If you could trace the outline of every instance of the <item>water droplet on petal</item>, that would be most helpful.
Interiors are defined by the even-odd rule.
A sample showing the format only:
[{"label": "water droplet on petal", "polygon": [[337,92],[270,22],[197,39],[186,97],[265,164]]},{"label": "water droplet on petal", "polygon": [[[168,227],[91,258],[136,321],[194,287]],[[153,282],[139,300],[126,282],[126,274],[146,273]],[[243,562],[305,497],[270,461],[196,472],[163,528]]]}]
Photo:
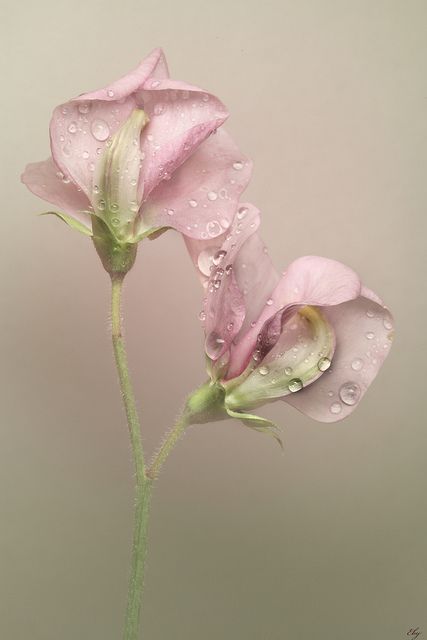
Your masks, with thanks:
[{"label": "water droplet on petal", "polygon": [[266,301],[266,305],[270,306],[273,305],[273,300],[274,299],[270,298]]},{"label": "water droplet on petal", "polygon": [[331,365],[331,360],[327,357],[322,357],[318,362],[318,369],[322,372],[323,372],[329,369]]},{"label": "water droplet on petal", "polygon": [[390,330],[393,328],[393,325],[390,319],[388,318],[384,318],[383,323],[385,329]]},{"label": "water droplet on petal", "polygon": [[232,266],[233,265],[229,264],[225,267],[225,273],[228,277],[232,272]]},{"label": "water droplet on petal", "polygon": [[232,331],[234,327],[234,323],[232,322],[231,322],[227,324],[227,329],[228,331]]},{"label": "water droplet on petal", "polygon": [[252,356],[253,360],[257,362],[258,361],[261,359],[261,351],[258,349],[257,349],[253,352]]},{"label": "water droplet on petal", "polygon": [[372,318],[376,315],[375,314],[373,310],[368,310],[366,313],[367,317]]},{"label": "water droplet on petal", "polygon": [[209,191],[207,195],[207,197],[210,201],[214,201],[216,200],[218,196],[216,192],[214,191]]},{"label": "water droplet on petal", "polygon": [[228,229],[230,225],[230,221],[228,219],[224,218],[222,218],[220,222],[221,226],[225,229]]},{"label": "water droplet on petal", "polygon": [[267,375],[269,372],[269,368],[266,366],[261,366],[258,370],[259,374],[263,376]]},{"label": "water droplet on petal", "polygon": [[110,89],[108,90],[107,91],[107,96],[111,98],[114,97],[114,91]]},{"label": "water droplet on petal", "polygon": [[291,393],[296,393],[297,391],[301,391],[303,384],[302,386],[302,381],[298,378],[292,378],[292,380],[289,380],[288,384],[288,388]]},{"label": "water droplet on petal", "polygon": [[72,121],[67,128],[68,132],[73,134],[77,132],[78,127],[76,122]]},{"label": "water droplet on petal", "polygon": [[174,215],[175,211],[174,209],[167,209],[167,211],[166,211],[169,216],[170,216]]},{"label": "water droplet on petal", "polygon": [[116,203],[112,203],[110,206],[110,210],[113,212],[117,212],[119,208],[118,204]]},{"label": "water droplet on petal", "polygon": [[102,211],[106,209],[105,208],[106,204],[104,200],[99,200],[98,205],[97,203],[97,208]]},{"label": "water droplet on petal", "polygon": [[198,317],[199,317],[199,320],[203,322],[206,320],[206,314],[204,310],[201,310]]},{"label": "water droplet on petal", "polygon": [[337,402],[334,402],[334,403],[330,405],[330,412],[333,414],[337,414],[341,413],[342,409],[342,407],[341,403]]},{"label": "water droplet on petal", "polygon": [[78,111],[82,114],[86,114],[90,111],[91,105],[90,103],[79,103],[78,107]]},{"label": "water droplet on petal", "polygon": [[244,165],[244,163],[240,161],[238,161],[233,163],[233,168],[236,170],[242,170]]},{"label": "water droplet on petal", "polygon": [[91,124],[91,132],[95,139],[99,141],[104,141],[109,137],[110,131],[108,124],[104,120],[100,119],[94,119]]},{"label": "water droplet on petal", "polygon": [[197,264],[199,269],[203,275],[208,276],[210,275],[213,264],[213,257],[216,252],[216,248],[204,249],[206,250],[201,251],[197,259]]},{"label": "water droplet on petal", "polygon": [[155,88],[159,86],[160,85],[160,81],[156,80],[153,80],[151,84],[151,88]]},{"label": "water droplet on petal", "polygon": [[287,376],[291,375],[293,370],[292,369],[291,367],[286,367],[284,370],[284,371]]},{"label": "water droplet on petal", "polygon": [[82,152],[82,156],[84,159],[88,159],[90,154],[89,153],[87,150],[85,150]]},{"label": "water droplet on petal", "polygon": [[340,387],[339,393],[340,399],[347,405],[353,406],[357,403],[360,398],[361,392],[360,387],[356,383],[352,382],[347,382]]},{"label": "water droplet on petal", "polygon": [[359,358],[357,358],[353,360],[351,364],[351,368],[355,371],[360,371],[363,367],[363,360]]},{"label": "water droplet on petal", "polygon": [[93,192],[94,194],[98,194],[100,190],[98,185],[95,184],[93,187]]},{"label": "water droplet on petal", "polygon": [[197,207],[198,204],[196,200],[194,199],[190,199],[188,202],[189,206],[193,208]]},{"label": "water droplet on petal", "polygon": [[237,214],[237,218],[240,220],[244,219],[246,217],[248,210],[248,208],[246,207],[240,207],[238,210]]},{"label": "water droplet on petal", "polygon": [[368,332],[365,335],[368,340],[372,340],[375,336],[374,332],[370,332],[372,331]]},{"label": "water droplet on petal", "polygon": [[120,219],[118,218],[112,218],[111,222],[113,225],[114,226],[118,226],[120,223]]},{"label": "water droplet on petal", "polygon": [[215,253],[215,254],[212,261],[215,266],[218,266],[222,261],[227,254],[228,253],[224,250],[220,250]]},{"label": "water droplet on petal", "polygon": [[217,332],[213,331],[207,335],[205,342],[205,350],[208,356],[212,359],[217,359],[221,353],[223,346],[225,342]]},{"label": "water droplet on petal", "polygon": [[208,222],[206,229],[210,237],[216,237],[222,233],[222,229],[219,223],[215,220]]}]

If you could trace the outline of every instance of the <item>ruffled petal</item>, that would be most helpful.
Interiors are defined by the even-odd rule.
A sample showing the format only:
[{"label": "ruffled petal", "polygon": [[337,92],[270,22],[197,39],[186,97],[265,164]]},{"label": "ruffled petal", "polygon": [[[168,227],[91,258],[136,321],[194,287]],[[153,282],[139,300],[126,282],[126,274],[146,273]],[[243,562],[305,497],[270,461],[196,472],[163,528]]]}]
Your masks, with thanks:
[{"label": "ruffled petal", "polygon": [[[251,176],[252,164],[241,153],[231,138],[223,129],[219,129],[215,134],[210,136],[173,174],[169,180],[163,180],[153,192],[142,208],[143,223],[147,227],[171,227],[188,236],[205,240],[220,236],[230,227],[240,195],[247,185]],[[195,131],[196,139],[199,134]]]},{"label": "ruffled petal", "polygon": [[137,93],[137,100],[151,120],[142,137],[142,152],[146,156],[141,168],[141,187],[146,198],[162,180],[168,180],[174,172],[197,148],[210,134],[223,124],[228,115],[228,111],[218,98],[198,88],[179,81],[168,80],[154,81],[155,88],[150,90],[145,89]]},{"label": "ruffled petal", "polygon": [[247,365],[256,346],[258,336],[262,331],[264,325],[278,313],[282,315],[287,308],[296,308],[308,305],[313,306],[336,305],[359,296],[361,286],[360,281],[356,273],[348,267],[337,261],[316,256],[307,256],[298,259],[291,263],[267,300],[257,319],[243,335],[239,337],[238,343],[233,347],[227,375],[228,379],[239,375]]},{"label": "ruffled petal", "polygon": [[39,197],[54,205],[91,229],[90,215],[84,212],[89,208],[90,204],[85,194],[80,190],[76,186],[55,164],[51,157],[45,161],[28,164],[24,172],[21,177],[22,182],[27,186],[30,191]]},{"label": "ruffled petal", "polygon": [[294,394],[285,397],[284,400],[310,417],[323,422],[332,422],[343,419],[353,411],[376,376],[389,351],[393,334],[393,322],[390,312],[370,298],[361,296],[333,307],[322,307],[322,312],[333,327],[336,338],[336,347],[331,366],[320,378],[308,387]]},{"label": "ruffled petal", "polygon": [[160,49],[155,49],[135,70],[104,88],[81,95],[74,99],[57,107],[53,113],[50,125],[51,146],[53,158],[60,169],[71,177],[74,182],[91,198],[93,183],[93,174],[97,162],[105,147],[133,110],[137,106],[136,93],[150,77],[162,79],[169,77],[163,53]]}]

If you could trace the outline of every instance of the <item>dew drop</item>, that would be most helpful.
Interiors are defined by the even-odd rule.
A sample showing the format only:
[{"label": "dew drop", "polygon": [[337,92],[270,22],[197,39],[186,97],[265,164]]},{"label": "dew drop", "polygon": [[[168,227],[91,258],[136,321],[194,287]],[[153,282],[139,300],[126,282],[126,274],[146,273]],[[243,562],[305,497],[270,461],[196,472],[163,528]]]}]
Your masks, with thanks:
[{"label": "dew drop", "polygon": [[388,318],[384,318],[383,323],[385,329],[390,330],[393,328],[393,325],[390,319]]},{"label": "dew drop", "polygon": [[159,86],[160,85],[160,81],[156,80],[153,80],[151,84],[151,88],[155,88]]},{"label": "dew drop", "polygon": [[233,168],[238,171],[243,169],[244,163],[240,161],[238,161],[233,163]]},{"label": "dew drop", "polygon": [[90,103],[79,103],[78,107],[78,111],[82,114],[87,114],[90,110],[91,106]]},{"label": "dew drop", "polygon": [[201,310],[198,316],[200,321],[204,322],[206,319],[206,314],[204,310]]},{"label": "dew drop", "polygon": [[230,226],[230,221],[228,219],[224,218],[222,218],[220,222],[221,226],[225,229],[228,229]]},{"label": "dew drop", "polygon": [[100,199],[98,203],[97,208],[102,211],[106,209],[105,208],[106,204],[104,200]]},{"label": "dew drop", "polygon": [[213,331],[207,335],[205,342],[205,350],[208,356],[212,359],[217,359],[221,353],[223,346],[225,342],[217,332]]},{"label": "dew drop", "polygon": [[84,159],[88,159],[90,154],[89,153],[87,150],[85,150],[82,152],[82,156]]},{"label": "dew drop", "polygon": [[284,371],[287,376],[291,375],[293,370],[292,369],[291,367],[286,367],[284,370]]},{"label": "dew drop", "polygon": [[293,379],[289,381],[288,386],[289,391],[293,393],[297,392],[303,388],[303,384],[300,378],[293,378]]},{"label": "dew drop", "polygon": [[218,250],[213,257],[212,261],[215,266],[218,266],[222,261],[227,254],[228,253],[224,250]]},{"label": "dew drop", "polygon": [[118,218],[112,218],[111,222],[114,226],[118,226],[120,223],[120,219]]},{"label": "dew drop", "polygon": [[372,318],[376,315],[375,314],[374,311],[370,310],[369,309],[366,313],[367,317]]},{"label": "dew drop", "polygon": [[208,222],[207,227],[207,231],[210,237],[216,237],[222,233],[222,229],[219,223],[215,220]]},{"label": "dew drop", "polygon": [[98,185],[95,184],[93,187],[93,192],[94,194],[98,194],[100,190]]},{"label": "dew drop", "polygon": [[197,207],[198,203],[195,199],[190,199],[188,202],[189,206],[193,208]]},{"label": "dew drop", "polygon": [[246,207],[240,207],[237,212],[237,219],[239,220],[243,220],[244,217],[245,219],[247,212],[248,214],[248,208]]},{"label": "dew drop", "polygon": [[118,204],[116,203],[112,203],[110,206],[110,210],[113,212],[117,212],[119,208]]},{"label": "dew drop", "polygon": [[270,306],[273,305],[273,300],[274,299],[270,298],[266,301],[266,305]]},{"label": "dew drop", "polygon": [[107,91],[107,96],[111,98],[114,97],[114,91],[110,89],[108,90]]},{"label": "dew drop", "polygon": [[77,132],[78,127],[76,122],[72,121],[67,128],[68,132],[73,134]]},{"label": "dew drop", "polygon": [[339,391],[339,395],[342,402],[348,405],[352,406],[356,404],[360,398],[361,392],[360,387],[356,383],[352,382],[347,382],[342,385]]},{"label": "dew drop", "polygon": [[363,367],[363,360],[359,358],[357,358],[353,360],[351,364],[351,368],[355,371],[360,371]]},{"label": "dew drop", "polygon": [[365,335],[368,340],[372,340],[375,336],[374,332],[370,332],[372,331],[368,332]]},{"label": "dew drop", "polygon": [[269,372],[269,368],[266,366],[261,366],[258,370],[260,375],[264,376],[268,374]]},{"label": "dew drop", "polygon": [[212,248],[210,249],[206,249],[201,251],[197,259],[197,264],[199,269],[203,275],[208,276],[210,275],[213,262],[213,257],[216,252],[216,248]]},{"label": "dew drop", "polygon": [[95,139],[99,141],[104,141],[109,137],[110,131],[108,124],[104,120],[100,119],[95,119],[91,124],[91,132]]},{"label": "dew drop", "polygon": [[175,212],[175,210],[170,208],[166,210],[166,211],[169,216],[173,216]]},{"label": "dew drop", "polygon": [[231,322],[227,324],[227,329],[228,331],[232,331],[234,327],[234,323],[232,322]]},{"label": "dew drop", "polygon": [[209,191],[207,195],[207,197],[210,201],[214,201],[216,200],[218,196],[216,192],[214,191]]},{"label": "dew drop", "polygon": [[225,273],[228,277],[232,272],[232,266],[233,265],[229,264],[225,267]]},{"label": "dew drop", "polygon": [[323,372],[329,369],[331,365],[331,361],[330,359],[326,357],[322,357],[318,362],[317,366],[320,371]]},{"label": "dew drop", "polygon": [[342,407],[341,403],[337,402],[335,402],[330,405],[330,412],[333,414],[337,414],[341,413],[342,409]]}]

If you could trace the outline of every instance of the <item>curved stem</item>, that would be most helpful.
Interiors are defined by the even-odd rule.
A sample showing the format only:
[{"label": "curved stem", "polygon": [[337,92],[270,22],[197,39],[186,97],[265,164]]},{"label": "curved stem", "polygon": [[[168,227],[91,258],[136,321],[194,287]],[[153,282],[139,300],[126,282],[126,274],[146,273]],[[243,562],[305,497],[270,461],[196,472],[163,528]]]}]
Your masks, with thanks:
[{"label": "curved stem", "polygon": [[187,412],[185,410],[177,420],[174,426],[166,435],[165,439],[157,453],[152,460],[150,465],[146,473],[147,477],[153,480],[156,479],[163,464],[170,453],[184,432],[189,423]]},{"label": "curved stem", "polygon": [[132,449],[136,480],[136,491],[135,514],[130,583],[129,582],[128,600],[124,636],[124,640],[136,640],[138,635],[144,574],[144,568],[147,544],[147,529],[151,494],[152,480],[145,475],[144,457],[140,426],[129,371],[124,341],[122,334],[121,299],[123,275],[113,275],[112,280],[112,304],[111,308],[112,322],[112,341],[122,397],[127,419]]}]

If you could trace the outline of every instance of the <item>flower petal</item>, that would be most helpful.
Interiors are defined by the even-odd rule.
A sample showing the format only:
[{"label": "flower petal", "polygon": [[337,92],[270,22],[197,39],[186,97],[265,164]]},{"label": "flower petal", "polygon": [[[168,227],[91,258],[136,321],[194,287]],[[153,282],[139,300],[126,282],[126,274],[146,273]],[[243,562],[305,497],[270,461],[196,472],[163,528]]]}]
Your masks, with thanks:
[{"label": "flower petal", "polygon": [[[204,239],[215,238],[222,234],[230,227],[240,195],[247,185],[251,175],[252,165],[250,161],[243,157],[231,138],[223,129],[219,129],[216,133],[203,142],[197,150],[173,174],[170,180],[162,181],[149,197],[148,201],[142,208],[143,222],[150,227],[172,227],[184,234],[194,238]],[[196,132],[197,126],[191,135],[195,135],[194,145],[200,134],[204,136],[203,130]]]},{"label": "flower petal", "polygon": [[312,306],[335,305],[358,296],[360,292],[360,281],[356,273],[348,267],[337,261],[316,256],[305,256],[292,262],[271,294],[256,321],[239,340],[232,351],[227,378],[235,377],[242,372],[250,360],[251,355],[256,345],[258,336],[262,331],[263,326],[277,313],[282,314],[287,307],[298,306]]},{"label": "flower petal", "polygon": [[105,88],[81,95],[74,99],[57,107],[53,113],[50,125],[52,155],[57,165],[64,173],[69,174],[74,182],[91,198],[93,182],[93,173],[96,164],[106,145],[137,105],[135,92],[142,87],[146,79],[156,77],[162,79],[168,76],[166,63],[161,49],[156,49],[133,71]]},{"label": "flower petal", "polygon": [[[216,97],[194,86],[178,81],[167,79],[160,81],[151,82],[154,88],[138,91],[136,99],[149,117],[150,123],[143,134],[141,147],[146,159],[141,168],[141,187],[146,198],[162,180],[168,180],[176,169],[181,165],[210,134],[223,124],[228,115],[226,108]],[[144,86],[150,85],[149,81]]]},{"label": "flower petal", "polygon": [[305,414],[319,421],[331,422],[343,419],[353,411],[376,376],[389,351],[392,337],[392,318],[388,310],[371,299],[361,296],[333,307],[322,307],[322,312],[334,328],[336,339],[336,348],[331,367],[314,383],[297,393],[287,396],[284,400]]},{"label": "flower petal", "polygon": [[250,410],[271,401],[299,391],[319,378],[330,366],[335,346],[335,340],[333,328],[318,308],[306,306],[297,312],[293,311],[283,324],[276,327],[277,335],[273,335],[273,347],[269,348],[266,355],[262,357],[262,344],[254,351],[252,363],[242,375],[240,379],[231,380],[229,384],[225,383],[227,406],[237,410]]},{"label": "flower petal", "polygon": [[55,164],[51,157],[45,161],[28,164],[24,172],[21,177],[22,181],[32,193],[56,206],[63,211],[67,213],[90,229],[91,229],[90,215],[86,212],[90,205],[89,201],[83,192],[78,190],[76,186]]}]

